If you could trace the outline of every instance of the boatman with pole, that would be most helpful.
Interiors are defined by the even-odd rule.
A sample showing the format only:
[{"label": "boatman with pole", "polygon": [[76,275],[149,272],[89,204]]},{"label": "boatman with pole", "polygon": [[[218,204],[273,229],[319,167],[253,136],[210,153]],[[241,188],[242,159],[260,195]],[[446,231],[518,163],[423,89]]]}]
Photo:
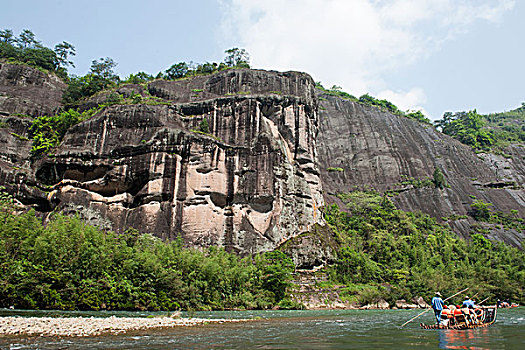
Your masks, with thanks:
[{"label": "boatman with pole", "polygon": [[440,324],[441,318],[441,314],[444,307],[444,301],[442,300],[440,292],[436,292],[431,302],[431,305],[434,311],[437,323],[438,324]]}]

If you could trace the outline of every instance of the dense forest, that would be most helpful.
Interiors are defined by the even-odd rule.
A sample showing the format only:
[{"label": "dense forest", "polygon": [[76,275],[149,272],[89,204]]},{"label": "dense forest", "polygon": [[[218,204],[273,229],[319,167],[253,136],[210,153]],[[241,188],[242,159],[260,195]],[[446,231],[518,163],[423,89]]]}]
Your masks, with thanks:
[{"label": "dense forest", "polygon": [[[345,211],[333,205],[325,209],[325,219],[335,233],[340,247],[336,264],[328,269],[331,283],[346,285],[347,298],[364,303],[385,299],[392,304],[399,299],[409,300],[414,297],[425,296],[429,300],[437,289],[450,295],[464,287],[471,287],[471,293],[486,297],[506,299],[525,302],[525,252],[498,242],[493,242],[483,237],[481,224],[477,232],[473,231],[469,242],[459,238],[447,225],[438,224],[435,219],[425,214],[398,211],[389,198],[378,193],[358,191],[339,195],[346,205]],[[525,228],[525,221],[512,214],[492,212],[488,203],[478,200],[472,204],[472,213],[479,222],[502,222],[523,232]]]}]

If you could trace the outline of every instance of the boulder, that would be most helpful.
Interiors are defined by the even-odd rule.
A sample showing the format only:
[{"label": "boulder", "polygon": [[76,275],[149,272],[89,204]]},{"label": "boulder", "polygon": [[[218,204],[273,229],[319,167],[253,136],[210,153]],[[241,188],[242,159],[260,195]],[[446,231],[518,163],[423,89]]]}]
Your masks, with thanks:
[{"label": "boulder", "polygon": [[416,304],[407,303],[406,300],[402,299],[395,301],[395,306],[399,309],[414,309],[418,308],[418,305]]},{"label": "boulder", "polygon": [[430,306],[421,296],[413,299],[412,298],[412,302],[417,305],[420,307],[418,308],[430,308]]},{"label": "boulder", "polygon": [[389,309],[389,303],[387,302],[383,299],[379,300],[376,304],[378,309]]}]

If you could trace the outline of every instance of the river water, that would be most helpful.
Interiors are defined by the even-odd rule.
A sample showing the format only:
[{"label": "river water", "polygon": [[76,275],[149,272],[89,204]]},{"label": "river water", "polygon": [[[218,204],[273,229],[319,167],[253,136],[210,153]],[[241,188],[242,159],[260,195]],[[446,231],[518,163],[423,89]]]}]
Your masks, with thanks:
[{"label": "river water", "polygon": [[[446,330],[424,330],[419,328],[419,322],[433,323],[432,311],[400,329],[401,324],[418,314],[421,310],[348,310],[262,311],[197,312],[189,316],[208,318],[255,318],[255,321],[239,323],[213,324],[193,327],[142,331],[125,334],[80,338],[18,337],[0,337],[0,349],[422,349],[525,349],[525,307],[499,310],[496,323],[486,328],[460,331]],[[119,312],[115,313],[103,312],[88,313],[78,312],[45,312],[0,310],[0,316],[80,316],[108,317],[113,315],[120,316],[145,317],[163,313],[129,312]]]}]

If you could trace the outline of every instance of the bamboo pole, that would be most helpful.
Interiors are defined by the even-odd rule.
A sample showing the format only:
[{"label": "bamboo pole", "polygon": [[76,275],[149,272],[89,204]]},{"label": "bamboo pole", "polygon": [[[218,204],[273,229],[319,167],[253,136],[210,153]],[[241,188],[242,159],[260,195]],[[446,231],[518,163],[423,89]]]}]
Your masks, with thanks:
[{"label": "bamboo pole", "polygon": [[485,302],[485,301],[489,299],[489,297],[488,297],[483,300],[478,304],[476,305],[479,306]]},{"label": "bamboo pole", "polygon": [[[430,308],[421,313],[415,317],[409,320],[402,325],[400,326],[402,327],[414,320],[418,318],[432,309]],[[468,287],[464,289],[445,299],[444,302],[454,297],[459,294],[464,292],[470,288]]]}]

